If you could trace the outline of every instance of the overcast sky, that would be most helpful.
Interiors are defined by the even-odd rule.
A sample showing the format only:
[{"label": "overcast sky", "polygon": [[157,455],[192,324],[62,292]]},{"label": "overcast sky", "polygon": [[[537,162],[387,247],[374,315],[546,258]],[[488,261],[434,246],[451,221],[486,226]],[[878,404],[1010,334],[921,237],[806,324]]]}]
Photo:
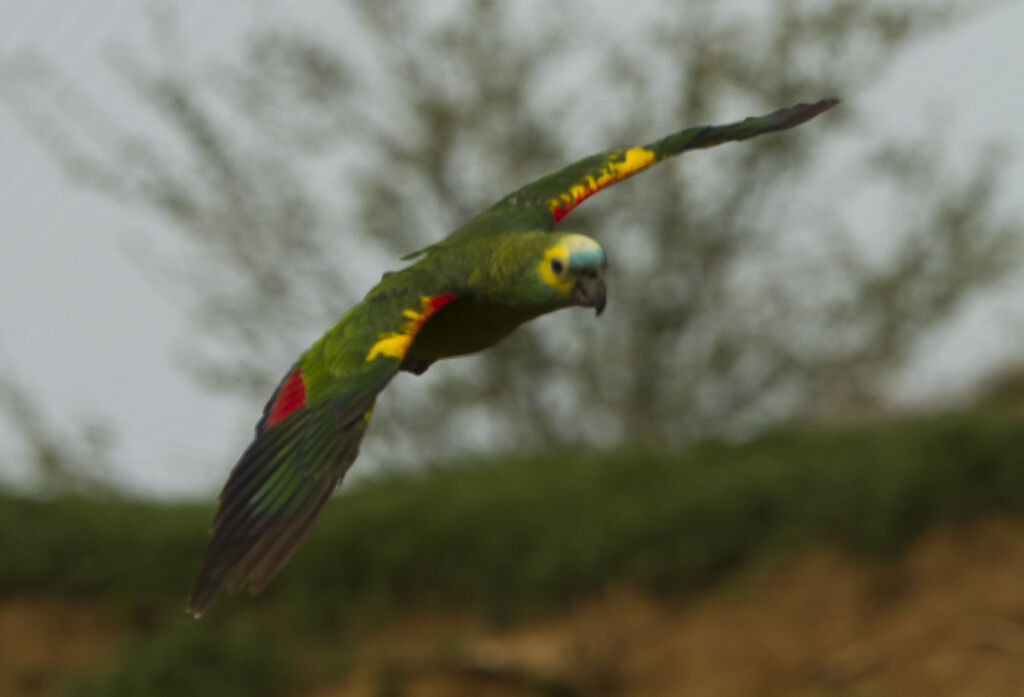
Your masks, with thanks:
[{"label": "overcast sky", "polygon": [[[129,490],[158,495],[206,495],[217,488],[250,435],[256,416],[250,405],[196,387],[175,357],[189,328],[183,304],[176,304],[165,286],[148,278],[132,245],[133,235],[159,224],[104,198],[73,187],[0,94],[0,343],[0,369],[32,390],[49,416],[73,433],[76,425],[93,420],[114,425],[116,474]],[[953,152],[966,159],[983,144],[998,139],[1014,156],[1007,196],[1007,208],[1024,212],[1024,137],[1018,128],[1024,108],[1024,0],[1007,4],[951,32],[906,51],[882,83],[857,99],[865,110],[895,131],[913,135],[931,118],[948,124]],[[148,124],[153,117],[137,105],[110,66],[115,42],[144,48],[150,40],[148,5],[132,0],[0,0],[0,78],[45,56],[80,88],[116,107],[128,123]],[[1009,361],[1024,339],[1024,314],[1015,289],[974,304],[955,325],[922,346],[916,365],[902,380],[900,391],[908,400],[955,393],[993,364]],[[248,2],[219,0],[207,3],[165,2],[176,9],[185,34],[199,45],[229,54],[249,28],[280,20],[282,10]],[[0,465],[7,476],[18,477],[19,446],[14,435],[0,425]],[[302,17],[288,19],[311,26],[331,20],[333,3],[304,4]],[[721,114],[724,121],[742,114]]]}]

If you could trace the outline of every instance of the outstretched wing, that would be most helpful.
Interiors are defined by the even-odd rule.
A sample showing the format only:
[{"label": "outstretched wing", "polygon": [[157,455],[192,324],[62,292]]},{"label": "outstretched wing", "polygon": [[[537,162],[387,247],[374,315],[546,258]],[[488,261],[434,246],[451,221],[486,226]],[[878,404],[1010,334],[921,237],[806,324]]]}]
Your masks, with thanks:
[{"label": "outstretched wing", "polygon": [[723,143],[748,139],[767,133],[789,129],[807,121],[837,104],[838,99],[826,99],[811,104],[803,103],[759,117],[751,117],[731,124],[692,127],[645,145],[592,155],[534,181],[515,191],[461,227],[439,243],[413,253],[408,257],[476,235],[531,230],[551,230],[568,213],[596,192],[670,157],[688,150],[712,147]]},{"label": "outstretched wing", "polygon": [[759,117],[751,117],[728,125],[692,127],[645,145],[590,156],[556,172],[528,184],[504,199],[497,206],[528,210],[539,219],[544,219],[544,228],[551,229],[567,214],[591,195],[660,161],[688,150],[712,147],[723,143],[748,139],[766,133],[789,129],[805,122],[836,104],[838,100],[830,99],[811,104],[800,104]]},{"label": "outstretched wing", "polygon": [[396,373],[414,336],[430,315],[456,296],[449,294],[421,295],[408,289],[398,273],[383,282],[303,355],[281,382],[267,404],[252,441],[232,471],[220,495],[212,538],[188,604],[188,611],[201,616],[222,586],[233,592],[246,587],[254,594],[261,590],[299,547],[323,506],[356,457],[377,395]]}]

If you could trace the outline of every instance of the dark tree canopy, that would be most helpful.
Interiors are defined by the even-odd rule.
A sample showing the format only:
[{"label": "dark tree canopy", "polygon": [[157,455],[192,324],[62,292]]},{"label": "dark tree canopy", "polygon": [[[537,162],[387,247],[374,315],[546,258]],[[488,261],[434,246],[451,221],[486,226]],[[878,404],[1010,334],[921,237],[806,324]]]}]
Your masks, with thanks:
[{"label": "dark tree canopy", "polygon": [[609,308],[599,322],[588,313],[561,312],[535,323],[485,355],[435,366],[424,379],[403,378],[383,400],[367,446],[411,462],[483,447],[634,439],[673,444],[708,435],[745,433],[766,424],[858,409],[877,403],[915,338],[950,316],[961,299],[1014,265],[1019,226],[994,212],[1001,166],[985,152],[970,167],[948,168],[940,133],[924,133],[918,142],[900,142],[886,132],[886,114],[862,112],[857,98],[909,43],[954,24],[955,7],[940,3],[782,0],[761,6],[756,16],[707,1],[667,2],[648,20],[633,20],[627,35],[609,8],[589,13],[587,3],[531,4],[534,15],[487,0],[453,2],[451,11],[422,16],[417,3],[346,2],[347,25],[316,34],[269,26],[249,38],[244,54],[195,74],[170,59],[124,69],[137,90],[178,138],[175,143],[124,132],[114,118],[103,126],[100,153],[72,134],[60,139],[54,153],[85,182],[167,218],[190,252],[163,259],[177,295],[193,309],[198,337],[187,344],[192,370],[207,386],[250,394],[255,414],[293,358],[365,293],[398,256],[432,242],[519,185],[591,152],[648,141],[686,125],[734,120],[804,100],[840,95],[844,106],[804,130],[689,155],[587,202],[565,225],[600,239],[611,256]]}]

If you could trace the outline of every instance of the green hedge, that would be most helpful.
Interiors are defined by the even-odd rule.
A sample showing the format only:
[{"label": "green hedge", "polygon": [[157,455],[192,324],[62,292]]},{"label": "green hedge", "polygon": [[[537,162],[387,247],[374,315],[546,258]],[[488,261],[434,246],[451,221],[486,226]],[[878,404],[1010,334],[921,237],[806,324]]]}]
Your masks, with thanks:
[{"label": "green hedge", "polygon": [[[705,443],[679,455],[630,447],[609,452],[564,452],[509,458],[375,480],[347,489],[329,504],[310,539],[260,600],[217,601],[212,617],[272,607],[308,627],[363,613],[385,612],[411,604],[470,605],[499,620],[554,609],[617,580],[671,594],[707,584],[769,548],[836,540],[858,553],[889,553],[927,526],[990,512],[1024,512],[1024,427],[1016,421],[974,416],[831,430],[778,432],[741,445]],[[0,594],[45,593],[103,598],[130,607],[182,607],[205,544],[212,507],[76,500],[38,501],[0,497]]]}]

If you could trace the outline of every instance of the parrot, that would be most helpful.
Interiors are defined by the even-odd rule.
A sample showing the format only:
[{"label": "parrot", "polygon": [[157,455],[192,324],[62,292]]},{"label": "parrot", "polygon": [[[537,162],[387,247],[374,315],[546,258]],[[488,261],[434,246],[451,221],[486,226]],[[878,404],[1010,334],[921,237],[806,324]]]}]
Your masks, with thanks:
[{"label": "parrot", "polygon": [[546,313],[574,306],[593,309],[599,316],[606,305],[606,252],[595,239],[578,233],[554,231],[561,219],[596,192],[681,152],[742,140],[798,126],[838,104],[838,99],[823,99],[728,124],[691,127],[647,144],[592,155],[536,180],[511,193],[439,241],[402,258],[412,264],[389,273],[291,366],[266,404],[252,440],[230,472],[219,498],[203,563],[187,604],[187,611],[199,618],[221,589],[259,593],[300,547],[325,503],[356,459],[378,395],[401,370],[420,375],[437,360],[478,352],[497,343],[523,323]]}]

